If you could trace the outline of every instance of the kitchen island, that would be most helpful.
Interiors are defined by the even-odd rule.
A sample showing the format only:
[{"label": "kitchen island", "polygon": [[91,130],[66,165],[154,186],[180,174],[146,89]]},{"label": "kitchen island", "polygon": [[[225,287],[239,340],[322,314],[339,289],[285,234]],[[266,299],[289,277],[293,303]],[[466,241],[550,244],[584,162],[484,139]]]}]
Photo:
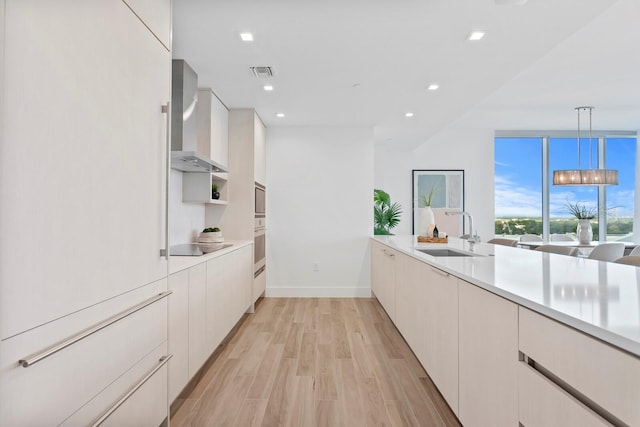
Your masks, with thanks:
[{"label": "kitchen island", "polygon": [[[639,425],[640,419],[640,270],[636,267],[503,246],[469,242],[453,238],[446,244],[416,243],[416,236],[375,236],[372,240],[372,289],[463,425],[596,425]],[[448,249],[453,256],[432,256],[421,250]]]}]

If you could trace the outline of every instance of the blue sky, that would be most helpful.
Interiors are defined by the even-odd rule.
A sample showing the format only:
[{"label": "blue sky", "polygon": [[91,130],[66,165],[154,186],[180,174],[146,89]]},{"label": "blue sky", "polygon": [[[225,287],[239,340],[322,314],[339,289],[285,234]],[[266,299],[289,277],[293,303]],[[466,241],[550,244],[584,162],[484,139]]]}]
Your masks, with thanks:
[{"label": "blue sky", "polygon": [[[496,138],[495,149],[495,217],[541,217],[542,201],[541,189],[542,185],[542,147],[541,138]],[[609,213],[620,218],[633,217],[636,146],[636,140],[629,138],[609,138],[607,142],[607,168],[619,169],[619,185],[607,187],[607,206],[618,206]],[[582,201],[591,206],[597,206],[597,187],[585,187],[555,186],[551,185],[550,192],[550,217],[570,217],[565,207],[567,200],[571,202]],[[578,168],[577,143],[575,138],[551,138],[550,143],[550,170],[561,169],[574,169]],[[581,146],[581,168],[589,168],[589,157],[588,140],[584,139]],[[596,168],[597,156],[595,144],[593,144],[593,167]]]}]

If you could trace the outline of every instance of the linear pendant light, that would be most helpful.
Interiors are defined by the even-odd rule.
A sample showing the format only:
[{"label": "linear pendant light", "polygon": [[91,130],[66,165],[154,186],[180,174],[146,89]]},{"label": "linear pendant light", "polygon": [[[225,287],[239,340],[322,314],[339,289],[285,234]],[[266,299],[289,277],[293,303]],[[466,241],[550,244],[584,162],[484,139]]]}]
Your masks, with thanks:
[{"label": "linear pendant light", "polygon": [[[553,185],[587,186],[600,185],[598,186],[611,185],[618,185],[618,170],[599,168],[593,169],[592,162],[592,110],[596,107],[589,106],[574,107],[578,114],[578,169],[570,170],[557,170],[553,171]],[[581,143],[580,122],[580,112],[583,110],[589,110],[589,169],[580,169],[580,147]]]}]

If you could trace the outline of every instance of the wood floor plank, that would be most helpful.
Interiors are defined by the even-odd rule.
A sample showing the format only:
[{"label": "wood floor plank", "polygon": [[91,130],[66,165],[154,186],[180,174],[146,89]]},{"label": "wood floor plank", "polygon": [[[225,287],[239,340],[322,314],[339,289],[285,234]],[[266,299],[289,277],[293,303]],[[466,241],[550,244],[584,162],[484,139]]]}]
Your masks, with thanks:
[{"label": "wood floor plank", "polygon": [[320,312],[320,321],[318,339],[318,343],[323,344],[332,344],[332,318],[330,313],[324,313]]},{"label": "wood floor plank", "polygon": [[350,359],[352,356],[343,317],[332,319],[332,336],[333,338],[332,343],[334,347],[335,355],[336,358],[345,359]]},{"label": "wood floor plank", "polygon": [[295,375],[296,365],[296,359],[282,358],[280,362],[276,376],[267,404],[262,426],[279,426],[286,425],[294,410],[293,405],[297,390],[297,384],[299,377]]},{"label": "wood floor plank", "polygon": [[338,398],[342,405],[342,411],[345,425],[353,427],[363,426],[365,418],[357,382],[356,377],[356,369],[352,360],[348,359],[342,359],[338,361]]},{"label": "wood floor plank", "polygon": [[239,369],[237,375],[244,376],[256,376],[260,366],[266,355],[271,339],[271,333],[260,332],[255,335],[254,340],[250,348],[246,352],[240,363]]},{"label": "wood floor plank", "polygon": [[315,410],[315,377],[305,376],[298,379],[298,386],[291,415],[288,421],[287,425],[291,427],[297,427],[314,426],[316,417]]},{"label": "wood floor plank", "polygon": [[341,413],[336,401],[328,400],[318,400],[316,406],[316,427],[337,427],[344,426],[343,419],[342,421]]},{"label": "wood floor plank", "polygon": [[391,423],[386,412],[383,399],[375,378],[358,377],[356,380],[358,385],[358,389],[361,399],[361,403],[365,416],[365,426],[391,426]]},{"label": "wood floor plank", "polygon": [[366,352],[364,338],[362,334],[355,332],[348,335],[351,351],[356,369],[357,375],[367,377],[374,377],[374,371],[371,359],[371,355]]},{"label": "wood floor plank", "polygon": [[245,399],[234,425],[238,427],[260,427],[262,424],[267,404],[267,399]]},{"label": "wood floor plank", "polygon": [[268,399],[280,361],[282,357],[284,346],[280,344],[270,344],[262,360],[256,376],[247,396],[248,399]]},{"label": "wood floor plank", "polygon": [[302,341],[298,358],[297,373],[298,376],[313,376],[316,369],[316,356],[317,352],[316,350],[317,334],[312,332],[303,333]]},{"label": "wood floor plank", "polygon": [[[286,341],[284,349],[283,357],[288,358],[295,358],[299,354],[300,346],[302,341],[302,337],[304,330],[304,323],[293,323],[289,330],[289,334]],[[305,306],[302,304],[298,304],[298,306]]]}]

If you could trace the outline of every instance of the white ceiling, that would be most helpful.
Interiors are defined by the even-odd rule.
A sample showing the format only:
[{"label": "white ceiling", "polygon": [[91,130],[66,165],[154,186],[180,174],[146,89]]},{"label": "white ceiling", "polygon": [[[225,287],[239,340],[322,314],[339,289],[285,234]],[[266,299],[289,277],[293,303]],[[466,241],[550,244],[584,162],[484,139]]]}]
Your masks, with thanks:
[{"label": "white ceiling", "polygon": [[[173,57],[186,60],[198,73],[200,87],[211,87],[229,108],[254,107],[267,126],[373,126],[376,142],[403,148],[412,148],[446,126],[500,129],[575,129],[575,105],[594,105],[594,129],[640,130],[640,0],[530,0],[523,6],[498,5],[490,0],[174,0]],[[270,80],[253,78],[248,67],[270,65],[277,75]],[[481,42],[466,42],[466,35],[478,29],[488,32]],[[239,32],[253,32],[254,43],[240,41]],[[431,83],[439,83],[440,89],[432,93],[425,88]],[[261,87],[268,82],[276,89],[266,93]],[[286,118],[276,118],[276,112],[285,112]],[[415,112],[412,118],[403,117],[407,111]]]}]

